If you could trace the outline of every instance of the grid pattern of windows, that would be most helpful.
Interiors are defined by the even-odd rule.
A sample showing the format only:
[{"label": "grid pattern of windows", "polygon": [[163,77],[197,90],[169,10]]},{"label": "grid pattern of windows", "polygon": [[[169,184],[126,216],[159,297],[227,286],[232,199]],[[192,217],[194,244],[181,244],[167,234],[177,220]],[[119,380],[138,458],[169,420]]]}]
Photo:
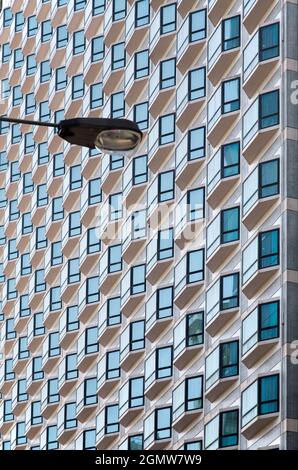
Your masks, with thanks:
[{"label": "grid pattern of windows", "polygon": [[[153,448],[190,450],[259,447],[257,433],[266,422],[265,447],[278,438],[281,416],[287,397],[280,393],[282,352],[293,321],[286,318],[295,301],[285,302],[285,289],[290,292],[297,259],[291,241],[295,226],[295,159],[291,154],[295,112],[284,115],[286,98],[280,74],[287,83],[294,81],[283,61],[292,68],[293,46],[285,30],[281,43],[281,18],[295,18],[287,10],[296,2],[277,2],[273,9],[258,0],[161,1],[151,0],[65,0],[32,2],[12,0],[12,9],[3,7],[0,16],[1,115],[47,121],[83,116],[134,120],[143,132],[143,142],[133,155],[103,154],[98,150],[67,145],[52,128],[0,123],[0,390],[1,448],[149,450]],[[261,12],[252,16],[250,9],[263,4]],[[40,433],[29,433],[31,426],[39,426]],[[290,139],[284,146],[283,135]]]}]

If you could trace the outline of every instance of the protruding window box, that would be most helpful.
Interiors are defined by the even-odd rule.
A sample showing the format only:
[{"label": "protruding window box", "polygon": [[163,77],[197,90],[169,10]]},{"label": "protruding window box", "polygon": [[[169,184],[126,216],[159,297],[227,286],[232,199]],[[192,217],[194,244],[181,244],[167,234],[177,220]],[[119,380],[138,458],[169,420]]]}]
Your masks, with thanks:
[{"label": "protruding window box", "polygon": [[[11,335],[11,337],[7,337],[6,330],[6,325],[3,325],[0,331],[1,333],[1,341],[0,341],[3,348],[4,353],[8,356],[12,350],[17,340],[16,341],[17,335],[15,334]],[[17,309],[19,307],[16,305],[15,309]],[[14,329],[16,333],[17,333],[15,329],[15,325],[14,328]]]},{"label": "protruding window box", "polygon": [[130,264],[137,255],[144,247],[147,240],[146,235],[146,210],[142,210],[134,213],[127,219],[123,226],[122,233],[123,244],[122,246],[123,254],[123,258],[126,263]]},{"label": "protruding window box", "polygon": [[[23,220],[22,216],[21,216],[17,224],[17,233],[16,246],[20,253],[24,253],[25,250],[29,243],[32,236],[33,228],[31,224],[31,228],[27,225],[28,226],[24,227]],[[30,218],[30,223],[32,223],[31,216],[30,212],[29,214]],[[26,214],[28,215],[28,211]]]},{"label": "protruding window box", "polygon": [[127,428],[130,425],[144,412],[144,398],[143,393],[144,381],[144,377],[137,377],[126,381],[119,391],[119,420],[120,424]]},{"label": "protruding window box", "polygon": [[[64,397],[70,396],[71,392],[77,384],[78,380],[78,376],[73,378],[66,378],[66,374],[65,373],[60,375],[59,378],[59,382],[58,386],[59,394]],[[64,368],[65,370],[65,366],[64,364]]]},{"label": "protruding window box", "polygon": [[239,53],[240,43],[240,16],[235,16],[224,20],[220,23],[210,38],[208,45],[208,77],[211,82],[215,86],[223,79],[226,73],[231,67]]},{"label": "protruding window box", "polygon": [[11,430],[11,429],[15,422],[14,419],[4,420],[4,416],[3,409],[4,406],[2,402],[2,405],[0,409],[1,413],[0,426],[0,432],[4,435],[8,434]]},{"label": "protruding window box", "polygon": [[227,209],[220,212],[207,228],[207,257],[206,264],[211,271],[214,272],[218,271],[221,266],[227,263],[232,254],[236,249],[239,244],[240,236],[240,210],[238,206],[233,208]]},{"label": "protruding window box", "polygon": [[[260,28],[245,48],[243,54],[244,55],[243,64],[244,69],[243,76],[243,88],[247,95],[251,98],[257,91],[264,82],[264,81],[269,79],[279,62],[279,23],[275,23],[264,26]],[[266,44],[266,36],[268,30],[270,34],[270,43]]]},{"label": "protruding window box", "polygon": [[58,391],[58,379],[56,379],[57,383],[57,388],[55,391],[55,395],[50,395],[49,392],[49,380],[45,383],[41,391],[41,412],[42,416],[46,419],[49,419],[54,413],[56,414],[60,406],[61,406],[60,401],[60,397]]},{"label": "protruding window box", "polygon": [[37,6],[36,14],[38,23],[39,22],[41,22],[47,19],[51,9],[51,2],[48,2],[38,1]]},{"label": "protruding window box", "polygon": [[98,344],[98,327],[89,327],[83,332],[78,339],[78,344],[77,351],[78,349],[77,364],[78,368],[81,373],[85,373],[89,368],[93,366],[95,362],[98,358],[99,345]]},{"label": "protruding window box", "polygon": [[[148,16],[147,18],[143,16],[144,14],[141,10],[140,15],[143,15],[139,20],[138,15],[138,11],[136,7],[133,2],[132,8],[130,10],[126,18],[125,29],[126,45],[126,49],[129,55],[131,55],[136,51],[138,47],[143,41],[146,36],[147,36],[150,24],[150,16],[149,11],[150,7],[148,7]],[[139,21],[141,18],[141,22]]]},{"label": "protruding window box", "polygon": [[224,16],[228,9],[230,9],[235,1],[236,0],[208,0],[208,16],[211,21],[212,21],[213,25],[217,25],[221,18]]},{"label": "protruding window box", "polygon": [[244,25],[249,33],[252,33],[259,24],[264,17],[272,8],[276,2],[273,0],[244,0],[243,15],[243,21]]},{"label": "protruding window box", "polygon": [[27,439],[33,440],[38,436],[40,435],[41,430],[43,426],[43,423],[41,422],[37,424],[32,424],[31,421],[31,407],[29,406],[27,410],[29,413],[28,412],[28,417],[26,417],[26,435]]},{"label": "protruding window box", "polygon": [[177,34],[176,27],[176,5],[171,6],[171,13],[168,11],[163,11],[167,6],[160,8],[152,20],[150,26],[150,36],[149,40],[150,48],[150,57],[154,64],[157,64],[168,50],[175,39]]},{"label": "protruding window box", "polygon": [[173,286],[158,289],[154,293],[149,299],[146,304],[146,339],[147,337],[151,343],[155,342],[158,337],[162,335],[167,328],[173,323]]},{"label": "protruding window box", "polygon": [[133,106],[137,102],[138,98],[142,95],[143,91],[146,86],[148,82],[148,75],[149,71],[144,75],[141,73],[139,78],[136,77],[136,69],[135,71],[136,63],[136,56],[137,55],[133,54],[126,68],[125,73],[125,102],[127,102],[129,106]]},{"label": "protruding window box", "polygon": [[74,259],[69,259],[65,266],[62,268],[60,281],[61,285],[61,298],[64,302],[68,303],[77,293],[80,282],[80,276],[81,278],[80,272],[75,270],[79,267],[79,258],[72,258]]},{"label": "protruding window box", "polygon": [[93,149],[83,148],[82,151],[81,172],[83,177],[87,180],[92,179],[98,172],[100,166],[102,154],[100,153],[98,149]]},{"label": "protruding window box", "polygon": [[208,132],[207,137],[213,148],[217,147],[234,126],[240,115],[240,79],[238,78],[223,81],[208,102]]},{"label": "protruding window box", "polygon": [[62,225],[61,231],[62,243],[61,251],[66,258],[70,258],[72,256],[71,255],[78,245],[80,239],[81,233],[81,229],[80,225],[72,229],[70,216],[67,216]]},{"label": "protruding window box", "polygon": [[58,234],[60,234],[60,232],[62,224],[62,219],[60,218],[56,218],[53,214],[53,209],[51,204],[50,204],[47,209],[46,216],[46,236],[50,241],[54,241],[57,237],[58,239]]},{"label": "protruding window box", "polygon": [[[201,54],[206,44],[207,20],[206,9],[202,9],[195,11],[190,11],[189,14],[182,24],[177,35],[177,66],[181,73],[184,75],[194,62]],[[189,12],[189,5],[188,10]]]},{"label": "protruding window box", "polygon": [[[156,122],[152,128],[149,133],[148,140],[148,165],[152,172],[156,173],[163,167],[165,163],[173,153],[175,146],[175,136],[174,125],[175,115],[173,114],[171,115],[163,116],[156,120]],[[163,123],[166,123],[164,131],[163,128]],[[165,122],[168,118],[169,123]]]},{"label": "protruding window box", "polygon": [[146,265],[132,266],[124,276],[121,282],[121,312],[124,316],[128,317],[139,307],[140,303],[144,300],[146,293]]},{"label": "protruding window box", "polygon": [[99,323],[98,340],[100,344],[105,347],[118,335],[121,329],[121,323],[120,302],[120,298],[115,299],[114,302],[117,302],[119,310],[117,318],[113,319],[108,317],[107,310],[107,304],[104,305],[99,312]]},{"label": "protruding window box", "polygon": [[37,275],[38,271],[42,271],[40,270],[36,270],[31,277],[29,281],[29,305],[32,310],[34,310],[38,309],[38,308],[42,302],[45,295],[46,289],[46,283],[44,282],[37,284],[36,283]]},{"label": "protruding window box", "polygon": [[205,396],[210,402],[214,402],[228,390],[238,382],[239,378],[239,345],[237,340],[232,342],[222,343],[210,354],[206,358],[206,368]]},{"label": "protruding window box", "polygon": [[36,227],[37,227],[43,224],[43,221],[45,217],[47,207],[46,205],[40,206],[38,206],[37,195],[37,188],[36,188],[33,194],[33,198],[31,208],[31,214],[32,224]]},{"label": "protruding window box", "polygon": [[20,309],[20,305],[15,308],[14,323],[14,329],[17,333],[21,335],[23,332],[27,330],[27,325],[29,321],[31,313],[30,309],[28,308],[24,309],[24,311]]},{"label": "protruding window box", "polygon": [[99,239],[96,234],[96,229],[91,231],[86,231],[82,237],[80,243],[80,271],[86,276],[92,271],[95,265],[99,258],[100,254],[100,243]]},{"label": "protruding window box", "polygon": [[47,191],[50,197],[56,197],[58,193],[59,196],[60,188],[62,187],[64,178],[64,170],[62,173],[62,170],[59,176],[54,176],[53,171],[53,162],[51,162],[48,166],[47,176],[46,180],[47,184]]},{"label": "protruding window box", "polygon": [[85,14],[85,6],[83,3],[80,8],[75,10],[74,6],[75,2],[68,2],[67,9],[67,19],[68,17],[67,28],[69,32],[69,33],[73,33],[74,31],[78,30],[83,23]]},{"label": "protruding window box", "polygon": [[280,129],[279,121],[280,117],[279,104],[279,90],[276,90],[260,95],[246,112],[243,117],[243,137],[242,141],[243,147],[242,154],[249,164],[251,164],[262,156],[271,143],[276,137]]},{"label": "protruding window box", "polygon": [[268,283],[275,278],[279,271],[279,232],[278,228],[273,230],[259,233],[257,237],[247,245],[243,251],[242,258],[242,291],[249,299],[253,298],[260,289],[264,290]]},{"label": "protruding window box", "polygon": [[14,344],[13,351],[13,371],[14,371],[16,375],[20,375],[23,370],[26,370],[26,368],[29,362],[30,358],[30,356],[29,351],[25,352],[21,356],[19,353],[19,346],[18,342]]},{"label": "protruding window box", "polygon": [[176,183],[182,191],[187,188],[187,187],[200,171],[204,162],[205,152],[205,127],[190,130],[182,139],[177,146],[176,151]]},{"label": "protruding window box", "polygon": [[95,385],[96,383],[96,377],[90,378],[83,381],[80,385],[77,390],[77,395],[76,399],[77,403],[76,413],[76,417],[81,424],[87,422],[96,410],[98,405],[98,399],[97,395],[86,396],[86,392],[88,384],[88,381]]},{"label": "protruding window box", "polygon": [[158,348],[146,359],[145,364],[145,394],[147,398],[151,401],[156,399],[165,388],[169,387],[173,380],[173,368],[172,363],[173,351],[172,346]]},{"label": "protruding window box", "polygon": [[169,220],[170,215],[174,201],[175,191],[175,172],[172,170],[164,172],[158,174],[149,187],[147,193],[147,222],[152,230],[156,229],[161,226],[164,219]]},{"label": "protruding window box", "polygon": [[[98,395],[102,398],[108,397],[119,384],[121,379],[120,376],[120,369],[118,368],[111,371],[108,370],[108,356],[104,354],[104,356],[99,362],[97,366],[97,389]],[[113,351],[113,353],[118,354],[120,359],[120,351]]]},{"label": "protruding window box", "polygon": [[120,366],[125,372],[129,372],[132,368],[136,367],[145,354],[145,323],[143,319],[139,321],[133,322],[128,325],[123,332],[120,337]]},{"label": "protruding window box", "polygon": [[55,355],[51,355],[48,350],[49,346],[48,347],[48,342],[46,339],[43,344],[42,369],[43,368],[44,373],[48,374],[56,367],[61,359],[61,358],[60,354]]},{"label": "protruding window box", "polygon": [[103,37],[98,37],[92,38],[84,54],[84,69],[83,71],[85,84],[89,86],[98,80],[102,72],[103,61],[104,55],[104,48]]},{"label": "protruding window box", "polygon": [[51,5],[51,14],[50,14],[52,26],[55,28],[66,22],[67,8],[67,4],[60,6],[57,5],[57,3],[55,3]]},{"label": "protruding window box", "polygon": [[221,276],[209,289],[206,294],[206,330],[211,336],[215,336],[220,331],[226,328],[230,324],[231,320],[235,318],[239,312],[239,272],[227,275]]},{"label": "protruding window box", "polygon": [[[31,353],[32,354],[41,347],[42,341],[43,343],[45,333],[45,329],[42,323],[42,314],[40,311],[40,313],[36,315],[31,317],[28,324],[28,348]],[[39,319],[39,324],[38,322]]]},{"label": "protruding window box", "polygon": [[102,159],[102,168],[101,183],[101,187],[102,191],[106,194],[110,194],[117,182],[121,176],[123,169],[124,162],[123,157],[114,155],[114,156],[109,155],[105,154]]},{"label": "protruding window box", "polygon": [[109,96],[113,94],[117,90],[117,86],[121,80],[123,82],[125,67],[114,68],[112,61],[113,59],[113,46],[108,52],[105,57],[103,64],[103,80],[102,85],[104,93]]},{"label": "protruding window box", "polygon": [[61,270],[61,262],[57,264],[54,263],[52,259],[52,248],[50,245],[47,250],[46,249],[44,258],[45,262],[45,281],[51,285],[54,283],[58,276]]},{"label": "protruding window box", "polygon": [[[122,266],[119,270],[113,271],[111,273],[111,269],[108,265],[108,256],[109,258],[108,250],[106,250],[101,258],[100,263],[100,270],[99,268],[100,274],[100,290],[104,295],[108,295],[110,291],[111,291],[113,287],[120,279],[122,275]],[[119,262],[119,266],[120,268],[120,264]]]},{"label": "protruding window box", "polygon": [[28,394],[26,399],[22,397],[23,398],[18,397],[18,383],[20,382],[16,382],[12,389],[12,411],[15,416],[19,416],[23,414],[28,404]]},{"label": "protruding window box", "polygon": [[[60,418],[60,412],[64,413],[64,409],[63,407],[61,411],[59,409],[58,416],[58,424],[57,435],[57,439],[60,444],[65,445],[72,439],[73,439],[77,431],[77,428],[75,427],[67,429],[65,426],[64,420],[64,416]],[[60,420],[60,424],[59,426],[59,422]]]},{"label": "protruding window box", "polygon": [[191,242],[195,239],[197,239],[203,228],[204,223],[205,201],[205,193],[204,188],[196,188],[198,189],[191,190],[186,193],[178,203],[175,212],[175,244],[182,250]]},{"label": "protruding window box", "polygon": [[[96,218],[99,212],[99,205],[101,201],[100,178],[95,178],[97,179],[92,179],[88,181],[83,190],[81,194],[81,221],[84,226],[87,227],[96,225]],[[100,189],[93,190],[96,185]]]},{"label": "protruding window box", "polygon": [[94,10],[94,2],[88,3],[87,1],[87,4],[85,8],[85,34],[87,39],[91,41],[92,37],[96,36],[97,32],[99,31],[104,19],[105,7],[104,2],[101,3],[103,3],[102,8],[98,8],[98,11]]},{"label": "protruding window box", "polygon": [[242,392],[242,415],[241,426],[242,424],[241,432],[244,437],[249,440],[262,434],[269,430],[270,427],[277,423],[279,416],[280,385],[279,374],[260,377]]},{"label": "protruding window box", "polygon": [[103,449],[109,449],[112,445],[119,437],[119,416],[118,405],[107,405],[96,417],[96,446],[98,450]]},{"label": "protruding window box", "polygon": [[203,376],[198,376],[196,377],[188,377],[173,390],[173,429],[179,433],[183,432],[185,430],[191,425],[197,423],[203,415]]},{"label": "protruding window box", "polygon": [[246,316],[242,323],[242,361],[247,368],[252,368],[260,361],[264,359],[269,352],[275,350],[280,345],[279,332],[280,327],[279,312],[279,301],[273,301],[263,304],[259,304],[250,314]]},{"label": "protruding window box", "polygon": [[110,2],[107,8],[104,16],[105,22],[104,26],[105,44],[109,49],[112,45],[112,44],[116,43],[118,38],[121,36],[125,26],[126,12],[119,12],[113,11],[114,6],[113,3],[115,2]]},{"label": "protruding window box", "polygon": [[[189,0],[178,0],[177,9],[181,16],[184,17],[189,11]],[[196,8],[199,2],[198,0],[194,0],[193,3],[193,7]]]},{"label": "protruding window box", "polygon": [[145,418],[144,425],[144,448],[146,451],[151,450],[163,450],[168,449],[172,441],[172,407],[165,407],[153,410],[149,416]]},{"label": "protruding window box", "polygon": [[204,323],[203,319],[204,317],[203,312],[193,312],[195,313],[190,313],[183,318],[174,329],[174,365],[177,369],[182,370],[189,364],[199,357],[199,355],[203,352],[204,346]]},{"label": "protruding window box", "polygon": [[44,324],[47,329],[51,329],[57,322],[59,318],[62,311],[62,302],[59,301],[55,299],[55,301],[51,306],[51,291],[48,291],[45,297],[44,302],[43,311],[44,309]]},{"label": "protruding window box", "polygon": [[30,369],[30,364],[29,367],[27,369],[27,381],[26,386],[27,392],[30,396],[34,396],[41,388],[44,382],[44,378],[42,377],[38,379],[34,379],[33,381],[32,374],[32,366]]},{"label": "protruding window box", "polygon": [[261,163],[255,169],[243,183],[243,216],[242,221],[250,232],[260,221],[269,216],[269,215],[279,199],[279,159]]},{"label": "protruding window box", "polygon": [[168,230],[161,230],[154,234],[152,240],[148,243],[147,248],[147,272],[146,277],[148,281],[151,285],[156,285],[165,275],[173,263],[174,257],[173,229],[171,228]]},{"label": "protruding window box", "polygon": [[205,67],[201,67],[201,68],[190,70],[177,88],[176,101],[177,110],[176,119],[176,123],[181,132],[185,132],[191,125],[194,120],[201,112],[205,104],[205,92],[206,94],[205,83],[206,79],[205,77],[206,71]]},{"label": "protruding window box", "polygon": [[79,301],[79,320],[86,323],[92,319],[95,314],[98,310],[99,305],[100,301],[99,284],[98,276],[93,276],[86,279],[79,289],[78,297]]},{"label": "protruding window box", "polygon": [[209,162],[207,166],[207,200],[213,209],[215,209],[223,202],[236,186],[240,179],[240,142],[232,142],[234,143],[224,145],[218,150]]},{"label": "protruding window box", "polygon": [[180,310],[189,304],[194,296],[200,294],[204,287],[204,248],[199,250],[187,252],[184,256],[178,263],[175,268],[175,281],[174,302]]}]

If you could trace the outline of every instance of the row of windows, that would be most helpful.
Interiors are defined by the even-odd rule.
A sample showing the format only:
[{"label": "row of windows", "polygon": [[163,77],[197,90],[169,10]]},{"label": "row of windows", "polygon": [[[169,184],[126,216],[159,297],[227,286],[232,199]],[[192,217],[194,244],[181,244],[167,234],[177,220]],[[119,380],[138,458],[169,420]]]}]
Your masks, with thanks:
[{"label": "row of windows", "polygon": [[[188,378],[173,391],[173,397],[175,408],[171,406],[156,409],[144,420],[144,435],[132,436],[127,440],[120,444],[119,449],[127,448],[133,450],[147,448],[153,441],[166,441],[172,438],[172,427],[181,412],[180,407],[182,407],[182,413],[192,412],[202,408],[202,376]],[[243,391],[242,395],[240,428],[244,428],[257,416],[271,415],[279,411],[279,374],[274,374],[259,378]],[[119,415],[121,418],[121,408],[126,405],[121,402],[121,392],[129,395],[129,407],[133,408],[143,406],[144,381],[142,377],[130,379],[122,388],[120,392],[120,404],[108,405],[96,418],[96,433],[92,434],[93,446],[89,444],[88,448],[95,448],[97,440],[107,434],[117,434],[119,430]],[[237,446],[239,438],[239,413],[238,409],[221,412],[205,425],[204,434],[204,442],[205,448],[210,450]],[[43,405],[42,401],[34,401],[26,414],[27,421],[16,423],[16,445],[26,444],[25,429],[29,425],[41,424],[43,420],[41,413]],[[76,428],[77,424],[76,412],[78,404],[74,402],[65,404],[58,414],[57,427],[57,438],[64,430]],[[82,390],[85,401],[84,406],[96,405],[97,400],[96,382],[92,377],[84,380]],[[12,400],[6,400],[3,404],[3,421],[13,421]],[[57,383],[56,379],[49,379],[47,388],[51,399],[50,403],[54,403],[55,397],[54,388]],[[185,448],[189,450],[202,445],[200,441],[185,444]],[[12,432],[12,441],[14,437]]]}]

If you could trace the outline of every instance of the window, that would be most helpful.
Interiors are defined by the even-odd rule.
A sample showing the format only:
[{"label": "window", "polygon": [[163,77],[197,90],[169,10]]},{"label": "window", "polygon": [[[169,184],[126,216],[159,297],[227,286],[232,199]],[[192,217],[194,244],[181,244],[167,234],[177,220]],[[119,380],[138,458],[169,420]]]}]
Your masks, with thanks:
[{"label": "window", "polygon": [[46,445],[46,449],[49,450],[57,449],[59,448],[59,444],[57,440],[57,426],[55,425],[51,426],[49,426],[45,429],[47,430]]},{"label": "window", "polygon": [[194,441],[190,442],[186,442],[184,445],[184,450],[189,451],[203,450],[202,449],[202,441]]},{"label": "window", "polygon": [[41,62],[40,67],[40,82],[43,83],[49,81],[51,78],[52,71],[50,65],[50,61],[49,60]]},{"label": "window", "polygon": [[91,63],[102,60],[104,57],[105,48],[104,47],[104,37],[102,36],[97,36],[99,37],[92,38],[91,47]]},{"label": "window", "polygon": [[195,346],[203,343],[203,314],[204,313],[201,312],[197,313],[193,313],[187,314],[186,319],[186,347]]},{"label": "window", "polygon": [[108,272],[111,273],[116,272],[122,270],[122,264],[121,249],[121,245],[115,245],[108,248]]},{"label": "window", "polygon": [[11,421],[15,418],[14,417],[12,410],[12,400],[4,400],[3,405],[3,421],[6,422]]},{"label": "window", "polygon": [[279,337],[279,301],[267,302],[269,303],[260,304],[242,321],[242,354],[245,354],[258,342],[274,339]]},{"label": "window", "polygon": [[37,186],[37,207],[47,206],[48,202],[47,188],[46,184],[42,184]]},{"label": "window", "polygon": [[49,121],[50,120],[51,112],[48,101],[44,101],[39,104],[39,117],[40,121],[45,122]]},{"label": "window", "polygon": [[85,49],[85,43],[84,30],[80,30],[73,33],[73,55],[81,54],[84,53]]},{"label": "window", "polygon": [[25,95],[25,115],[32,114],[35,112],[36,106],[34,95],[34,93],[30,93],[30,94]]},{"label": "window", "polygon": [[117,21],[122,19],[125,18],[126,14],[126,0],[113,0],[113,21]]},{"label": "window", "polygon": [[72,99],[78,99],[83,97],[84,95],[85,86],[84,83],[83,75],[72,76]]},{"label": "window", "polygon": [[76,306],[69,306],[71,307],[67,307],[66,318],[66,326],[67,332],[74,331],[78,329],[80,324],[78,320],[78,307]]},{"label": "window", "polygon": [[214,252],[219,245],[232,242],[239,240],[240,234],[240,227],[239,216],[240,211],[239,206],[235,208],[227,209],[222,211],[207,228],[207,258]]},{"label": "window", "polygon": [[125,43],[123,42],[124,43],[119,43],[112,46],[112,70],[117,70],[117,69],[125,67]]},{"label": "window", "polygon": [[177,295],[182,289],[186,284],[190,284],[204,280],[204,249],[200,249],[202,250],[198,250],[187,252],[180,262],[176,265],[175,270],[175,294]]},{"label": "window", "polygon": [[67,85],[67,81],[66,68],[64,67],[59,67],[61,68],[57,68],[55,74],[56,74],[55,79],[55,87],[56,91],[65,89],[66,85]]},{"label": "window", "polygon": [[59,346],[59,332],[52,332],[54,333],[50,333],[48,337],[48,357],[53,357],[61,354],[61,350]]},{"label": "window", "polygon": [[129,436],[128,439],[128,446],[127,450],[143,450],[143,434],[141,434],[139,435]]},{"label": "window", "polygon": [[[24,136],[24,153],[26,154],[33,153],[35,149],[35,142],[33,138],[33,134],[31,131],[30,133],[26,133]],[[44,103],[40,103],[40,114],[40,119],[48,119],[48,117],[47,115],[43,115],[44,107],[45,106],[41,106],[42,105],[44,105]],[[46,107],[45,112],[48,111],[48,107]],[[45,101],[46,105],[48,105],[47,101],[46,103]]]},{"label": "window", "polygon": [[202,409],[203,405],[203,376],[199,376],[195,377],[189,377],[177,387],[173,391],[173,419],[174,421],[180,417],[183,413],[200,409]]},{"label": "window", "polygon": [[107,353],[106,358],[106,379],[114,379],[120,377],[120,365],[119,367],[120,361],[120,351],[118,350],[116,351],[112,351]]},{"label": "window", "polygon": [[79,189],[83,186],[82,185],[81,166],[82,165],[77,165],[70,167],[70,171],[69,175],[70,181],[70,191]]},{"label": "window", "polygon": [[98,400],[97,395],[97,389],[96,391],[97,385],[97,380],[94,376],[94,378],[91,378],[85,379],[84,384],[84,406],[92,405],[97,403]]},{"label": "window", "polygon": [[260,111],[259,109],[260,117],[260,128],[263,129],[279,124],[279,91],[274,91],[260,95]]},{"label": "window", "polygon": [[219,280],[207,291],[206,298],[207,320],[207,324],[220,312],[226,310],[233,309],[239,306],[239,273],[221,276]]},{"label": "window", "polygon": [[160,34],[166,34],[176,30],[176,24],[177,16],[176,7],[176,3],[172,3],[174,4],[163,6],[160,10],[161,17],[160,30]]},{"label": "window", "polygon": [[68,261],[68,275],[67,280],[68,284],[70,284],[75,283],[80,281],[80,276],[79,262],[79,258],[74,258],[69,260]]},{"label": "window", "polygon": [[190,13],[189,16],[189,39],[190,43],[200,40],[204,39],[206,36],[206,9],[202,9],[204,10],[195,11]]},{"label": "window", "polygon": [[119,92],[111,95],[111,118],[120,118],[124,116],[125,114],[125,109],[124,92]]},{"label": "window", "polygon": [[264,198],[276,195],[279,193],[279,160],[270,160],[272,161],[261,162],[243,183],[243,214],[245,215],[254,205],[258,200]]},{"label": "window", "polygon": [[16,445],[23,445],[27,443],[26,431],[25,422],[19,422],[17,423],[16,424]]},{"label": "window", "polygon": [[168,114],[170,115],[163,116],[159,118],[159,145],[164,145],[173,142],[175,139],[175,114]]},{"label": "window", "polygon": [[10,318],[6,320],[6,325],[5,338],[6,340],[15,339],[16,337],[16,333],[14,329],[14,319],[12,318]]},{"label": "window", "polygon": [[225,81],[222,83],[208,103],[208,129],[211,129],[215,124],[221,115],[240,110],[240,80],[241,79],[238,78]]},{"label": "window", "polygon": [[10,94],[11,89],[8,78],[3,80],[1,80],[1,97],[3,100],[8,98]]},{"label": "window", "polygon": [[204,441],[206,450],[214,450],[227,447],[236,446],[238,445],[238,414],[239,416],[238,410],[233,410],[221,413],[208,423],[205,427],[205,437]]},{"label": "window", "polygon": [[155,433],[155,440],[157,440],[166,439],[171,437],[172,429],[172,410],[171,406],[166,408],[162,408],[155,411],[156,414],[155,419],[156,424]]},{"label": "window", "polygon": [[58,287],[54,287],[50,288],[50,311],[56,311],[61,309],[62,307],[62,303],[60,295],[61,295],[61,291],[60,286],[56,286]]},{"label": "window", "polygon": [[92,84],[90,87],[90,109],[93,109],[104,106],[103,105],[103,87],[101,81],[100,83]]},{"label": "window", "polygon": [[34,336],[42,336],[45,332],[45,328],[43,325],[43,313],[35,313],[33,319],[33,330]]},{"label": "window", "polygon": [[40,356],[36,357],[35,356],[32,360],[32,380],[42,380],[44,377],[44,373],[42,369],[42,357]]},{"label": "window", "polygon": [[87,328],[85,331],[85,354],[90,354],[98,352],[97,330],[97,327],[90,327],[92,328]]},{"label": "window", "polygon": [[260,378],[247,388],[242,394],[242,427],[246,426],[250,422],[256,417],[273,413],[277,413],[279,410],[279,374],[265,376]]},{"label": "window", "polygon": [[258,269],[266,268],[272,266],[277,266],[279,263],[279,229],[269,231],[260,233],[243,252],[243,283],[246,283],[251,277]]},{"label": "window", "polygon": [[223,42],[222,47],[223,51],[225,51],[236,48],[240,46],[240,16],[234,16],[236,17],[229,18],[223,21]]},{"label": "window", "polygon": [[232,341],[234,342],[221,343],[212,353],[207,356],[206,361],[206,390],[209,390],[218,380],[236,376],[239,374],[239,341]]},{"label": "window", "polygon": [[81,211],[78,211],[69,214],[69,228],[68,233],[69,237],[73,237],[77,236],[81,234],[80,212]]},{"label": "window", "polygon": [[105,9],[105,0],[92,0],[92,15],[95,16],[99,15],[104,13]]},{"label": "window", "polygon": [[155,294],[152,295],[146,304],[146,328],[148,329],[152,322],[159,319],[171,317],[173,314],[173,287],[171,286],[169,287],[161,288],[157,290]]},{"label": "window", "polygon": [[260,37],[259,38],[259,44],[260,50],[259,55],[260,61],[268,60],[273,58],[279,56],[279,23],[273,24],[261,27],[259,33]]},{"label": "window", "polygon": [[23,194],[27,194],[33,191],[34,187],[34,185],[32,179],[32,173],[30,172],[23,174]]},{"label": "window", "polygon": [[107,299],[107,326],[110,326],[115,325],[121,323],[121,309],[120,311],[121,305],[121,301],[120,297],[114,297],[116,298]]},{"label": "window", "polygon": [[50,19],[45,21],[41,22],[41,40],[42,44],[44,42],[50,41],[52,36],[52,28]]},{"label": "window", "polygon": [[137,28],[145,25],[149,23],[150,19],[150,12],[149,1],[147,0],[138,0],[135,5],[135,27]]},{"label": "window", "polygon": [[78,11],[84,9],[86,5],[86,0],[74,0],[74,11]]},{"label": "window", "polygon": [[143,102],[145,103],[141,103],[134,105],[134,120],[138,125],[141,130],[143,130],[148,129],[149,121],[148,102]]},{"label": "window", "polygon": [[29,76],[35,74],[36,70],[36,67],[35,54],[31,54],[33,55],[28,55],[26,59],[26,75]]},{"label": "window", "polygon": [[9,44],[10,43],[4,43],[2,46],[2,62],[3,64],[9,62],[11,55],[11,50]]},{"label": "window", "polygon": [[174,57],[173,59],[169,59],[161,62],[160,65],[160,89],[165,89],[176,85],[176,60]]},{"label": "window", "polygon": [[24,61],[24,57],[22,51],[23,50],[19,48],[14,50],[14,68],[17,69],[22,67]]},{"label": "window", "polygon": [[59,242],[53,242],[51,245],[51,266],[56,266],[60,264],[62,264],[63,260],[62,247],[61,241],[57,241]]},{"label": "window", "polygon": [[27,36],[30,37],[36,36],[37,32],[38,26],[36,18],[36,16],[29,16],[27,20]]},{"label": "window", "polygon": [[64,159],[63,153],[58,153],[60,154],[55,154],[53,157],[53,177],[63,176],[65,172]]},{"label": "window", "polygon": [[90,254],[99,252],[101,248],[101,244],[99,239],[97,235],[97,229],[95,228],[89,228],[87,232],[87,254]]},{"label": "window", "polygon": [[23,96],[21,91],[21,87],[19,85],[12,88],[12,102],[13,106],[19,106],[22,102]]},{"label": "window", "polygon": [[134,60],[134,70],[135,70],[134,74],[134,78],[137,79],[148,76],[149,74],[149,50],[146,50],[135,53]]},{"label": "window", "polygon": [[94,429],[89,429],[91,430],[87,430],[83,431],[83,442],[82,449],[85,450],[96,450],[96,430]]},{"label": "window", "polygon": [[66,46],[68,42],[68,34],[66,25],[60,25],[62,26],[58,26],[56,30],[56,47],[57,49],[61,48],[66,47]]},{"label": "window", "polygon": [[13,18],[13,14],[10,8],[4,8],[3,11],[3,28],[10,26],[12,22]]},{"label": "window", "polygon": [[15,32],[21,32],[23,28],[24,24],[24,19],[23,12],[17,12],[15,15]]},{"label": "window", "polygon": [[31,274],[32,270],[32,268],[30,262],[30,254],[28,253],[26,253],[21,255],[21,269],[20,273],[22,277],[23,276]]},{"label": "window", "polygon": [[122,218],[122,193],[117,193],[109,196],[109,205],[110,211],[109,216],[109,220],[112,221],[118,220]]}]

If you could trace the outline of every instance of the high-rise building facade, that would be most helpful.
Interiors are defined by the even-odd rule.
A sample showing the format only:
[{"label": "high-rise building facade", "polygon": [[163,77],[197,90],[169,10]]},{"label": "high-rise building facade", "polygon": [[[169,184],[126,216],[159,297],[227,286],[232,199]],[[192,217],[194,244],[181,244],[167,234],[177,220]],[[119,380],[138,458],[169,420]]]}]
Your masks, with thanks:
[{"label": "high-rise building facade", "polygon": [[1,91],[0,114],[18,118],[60,122],[64,117],[126,117],[136,121],[144,133],[143,142],[133,155],[111,155],[67,144],[49,127],[1,123],[0,132],[0,326],[0,441],[2,449],[248,449],[298,449],[298,370],[295,343],[298,338],[298,139],[297,48],[298,0],[3,0],[0,22],[0,69]]}]

